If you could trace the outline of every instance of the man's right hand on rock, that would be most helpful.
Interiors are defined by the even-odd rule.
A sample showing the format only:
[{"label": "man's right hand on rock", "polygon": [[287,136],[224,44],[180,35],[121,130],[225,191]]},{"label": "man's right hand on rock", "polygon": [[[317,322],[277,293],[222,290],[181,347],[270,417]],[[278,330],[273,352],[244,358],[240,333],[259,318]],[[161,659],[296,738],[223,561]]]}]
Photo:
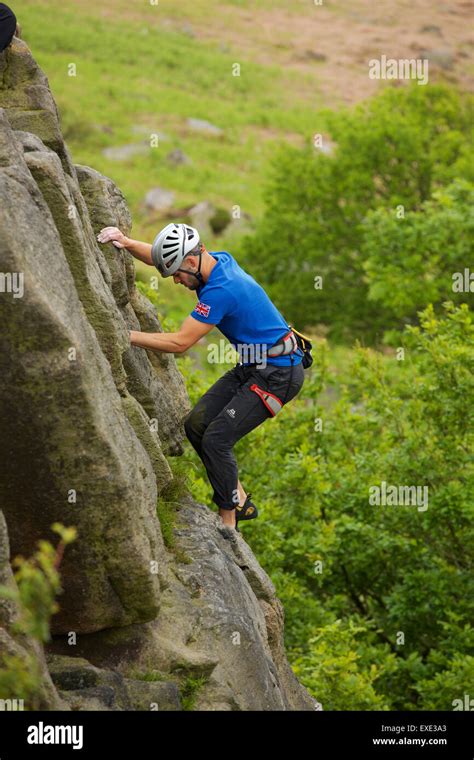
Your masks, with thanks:
[{"label": "man's right hand on rock", "polygon": [[103,244],[110,242],[112,242],[114,246],[120,249],[125,248],[129,239],[116,227],[104,227],[97,236],[97,241]]}]

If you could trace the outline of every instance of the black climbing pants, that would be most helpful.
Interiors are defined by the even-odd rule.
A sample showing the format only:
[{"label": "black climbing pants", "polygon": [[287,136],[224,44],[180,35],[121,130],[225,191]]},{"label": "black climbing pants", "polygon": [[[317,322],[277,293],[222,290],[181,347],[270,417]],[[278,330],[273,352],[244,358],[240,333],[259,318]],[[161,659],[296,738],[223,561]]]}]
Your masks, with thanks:
[{"label": "black climbing pants", "polygon": [[0,3],[0,53],[11,43],[15,32],[17,22],[13,11],[8,6],[3,3]]},{"label": "black climbing pants", "polygon": [[286,403],[294,398],[300,390],[304,381],[304,368],[301,363],[293,366],[290,383],[291,366],[283,367],[268,364],[265,368],[260,369],[253,365],[248,366],[238,365],[224,374],[201,398],[185,419],[184,424],[187,437],[200,457],[206,469],[209,480],[214,490],[213,500],[220,508],[233,509],[239,502],[237,487],[238,477],[238,468],[233,452],[233,447],[236,442],[267,419],[272,415],[258,394],[249,387],[255,383],[264,390],[273,394]]}]

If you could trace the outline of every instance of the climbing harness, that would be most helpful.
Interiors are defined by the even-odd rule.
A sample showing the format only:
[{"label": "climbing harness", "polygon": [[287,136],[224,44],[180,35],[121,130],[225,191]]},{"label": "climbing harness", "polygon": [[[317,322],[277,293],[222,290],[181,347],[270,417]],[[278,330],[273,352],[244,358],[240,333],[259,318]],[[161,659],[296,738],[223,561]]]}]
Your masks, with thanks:
[{"label": "climbing harness", "polygon": [[291,368],[289,381],[283,401],[273,394],[268,391],[261,388],[255,383],[250,386],[250,389],[258,394],[273,417],[278,413],[286,402],[293,375],[294,355],[299,349],[303,353],[302,364],[305,369],[311,366],[313,359],[311,353],[312,345],[308,337],[296,330],[294,327],[290,326],[290,330],[272,346],[267,351],[267,356],[272,357],[290,355]]},{"label": "climbing harness", "polygon": [[311,353],[312,345],[308,337],[296,330],[294,327],[290,326],[290,330],[272,346],[267,351],[267,356],[273,357],[286,355],[295,353],[299,348],[303,355],[302,363],[305,369],[310,367],[313,361]]}]

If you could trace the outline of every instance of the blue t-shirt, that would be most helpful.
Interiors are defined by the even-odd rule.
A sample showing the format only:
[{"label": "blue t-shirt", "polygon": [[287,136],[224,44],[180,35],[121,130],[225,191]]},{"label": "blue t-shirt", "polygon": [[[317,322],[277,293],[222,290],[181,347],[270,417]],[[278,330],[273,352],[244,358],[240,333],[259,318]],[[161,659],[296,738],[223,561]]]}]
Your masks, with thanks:
[{"label": "blue t-shirt", "polygon": [[[197,288],[198,302],[190,316],[201,322],[216,325],[223,334],[239,353],[241,364],[261,363],[266,350],[275,343],[289,331],[289,326],[263,289],[249,274],[245,272],[228,252],[223,251],[211,254],[217,263],[213,268],[207,282]],[[267,358],[266,363],[289,367],[291,363],[290,355]],[[292,354],[294,365],[299,364],[303,355],[301,349]]]}]

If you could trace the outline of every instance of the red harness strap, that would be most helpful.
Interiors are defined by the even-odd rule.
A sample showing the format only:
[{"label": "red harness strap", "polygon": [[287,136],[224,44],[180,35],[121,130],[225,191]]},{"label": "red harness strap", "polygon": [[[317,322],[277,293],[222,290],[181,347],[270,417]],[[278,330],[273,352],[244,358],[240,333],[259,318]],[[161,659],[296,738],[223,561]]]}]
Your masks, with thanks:
[{"label": "red harness strap", "polygon": [[254,391],[262,400],[265,405],[269,410],[272,416],[275,416],[281,409],[283,405],[281,401],[278,397],[271,393],[262,389],[257,384],[253,384],[250,386],[250,390]]}]

